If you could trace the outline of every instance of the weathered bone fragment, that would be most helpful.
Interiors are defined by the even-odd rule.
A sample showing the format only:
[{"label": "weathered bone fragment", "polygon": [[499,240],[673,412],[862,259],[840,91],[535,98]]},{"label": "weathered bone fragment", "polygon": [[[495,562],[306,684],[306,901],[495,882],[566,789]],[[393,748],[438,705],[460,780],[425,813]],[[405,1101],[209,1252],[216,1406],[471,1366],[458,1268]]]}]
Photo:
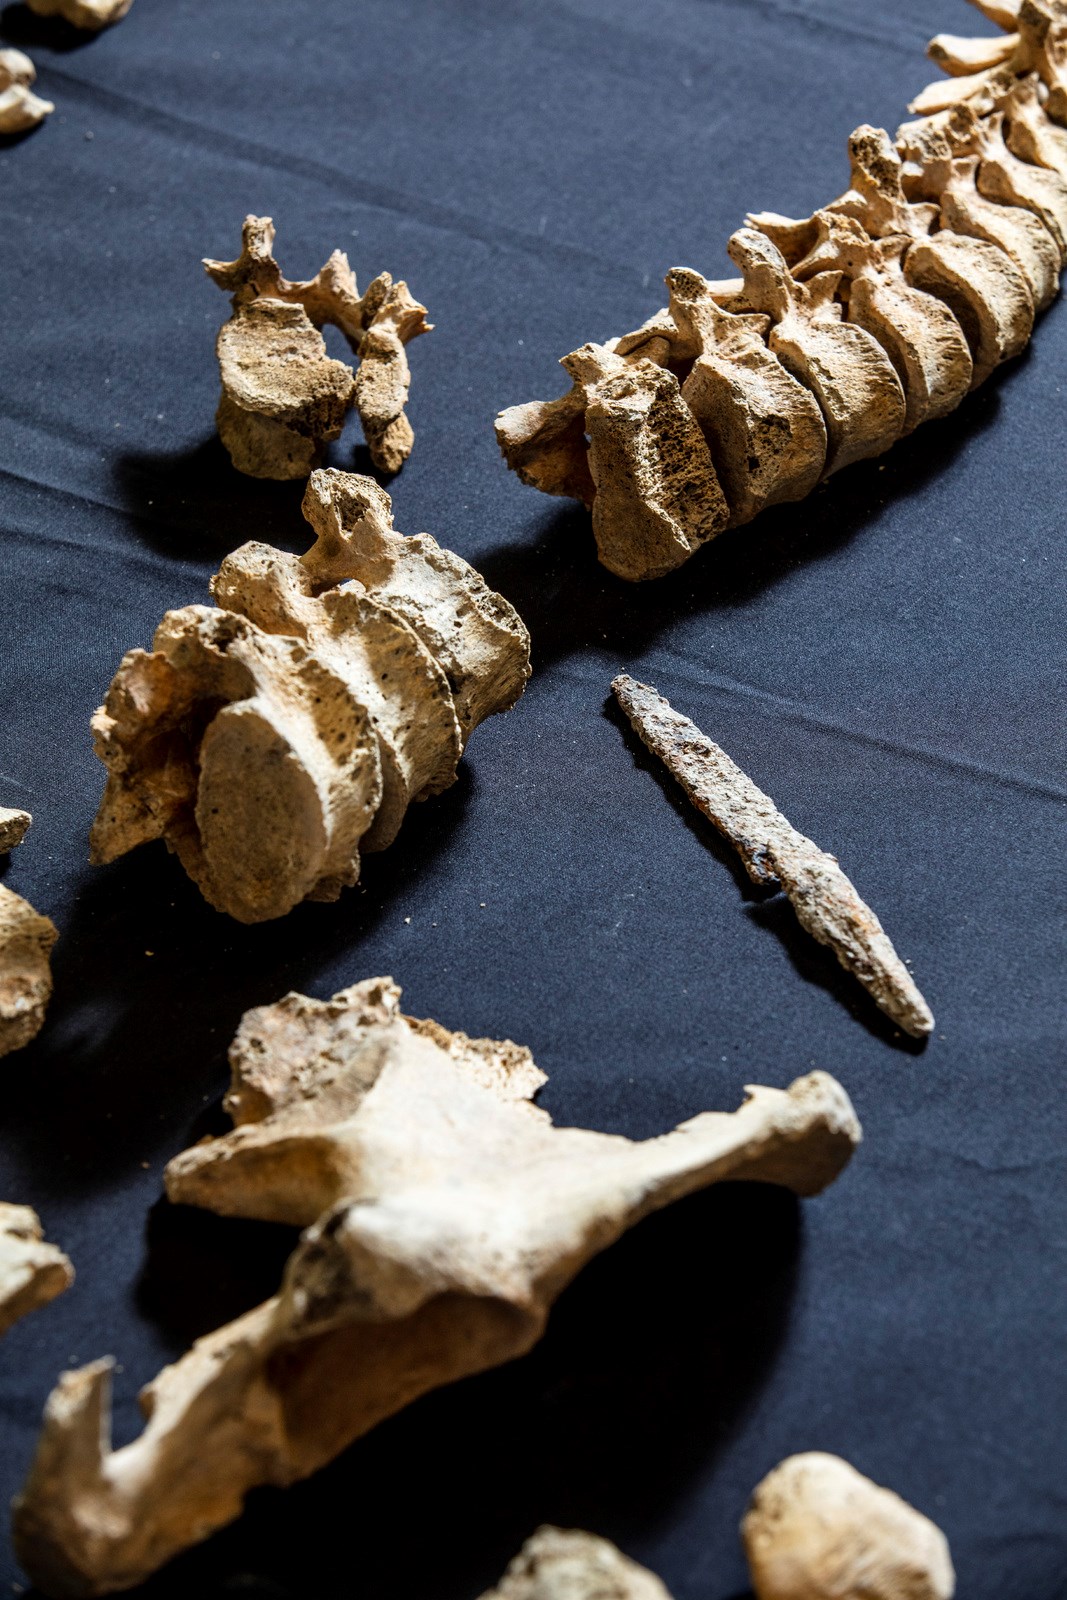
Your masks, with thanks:
[{"label": "weathered bone fragment", "polygon": [[827,475],[857,460],[883,452],[899,437],[905,425],[906,401],[897,373],[879,342],[862,328],[842,320],[842,306],[833,298],[840,281],[839,271],[821,273],[804,284],[793,278],[776,244],[755,229],[743,229],[732,235],[727,250],[744,275],[743,305],[771,317],[770,348],[794,377],[813,393],[823,413],[828,436]]},{"label": "weathered bone fragment", "polygon": [[[272,253],[275,231],[271,219],[249,216],[244,221],[242,254],[233,262],[205,260],[204,266],[214,282],[232,294],[233,315],[220,331],[217,348],[223,387],[216,425],[236,467],[249,475],[276,478],[303,478],[320,462],[326,443],[338,437],[351,404],[359,411],[372,461],[380,470],[395,472],[409,456],[414,436],[404,411],[410,380],[405,343],[430,329],[425,308],[413,299],[406,285],[382,273],[361,297],[346,256],[337,250],[312,281],[294,282],[283,277]],[[338,327],[359,359],[359,372],[329,357],[320,330],[328,322]]]},{"label": "weathered bone fragment", "polygon": [[18,1555],[36,1584],[55,1595],[93,1595],[136,1584],[175,1554],[237,1516],[246,1492],[257,1483],[287,1484],[314,1471],[379,1422],[435,1387],[515,1358],[538,1342],[553,1302],[584,1264],[644,1216],[684,1195],[728,1178],[781,1183],[803,1195],[820,1191],[842,1170],[860,1136],[845,1092],[825,1073],[810,1074],[785,1091],[754,1087],[738,1112],[700,1114],[661,1137],[638,1142],[581,1129],[559,1129],[528,1103],[541,1078],[525,1049],[463,1036],[402,1017],[392,980],[375,978],[321,1003],[296,995],[246,1016],[234,1053],[233,1133],[195,1148],[168,1168],[168,1191],[230,1214],[306,1218],[330,1204],[293,1252],[278,1296],[199,1342],[142,1393],[147,1426],[136,1441],[114,1452],[108,1444],[108,1361],[64,1375],[49,1402],[36,1459],[14,1514]]},{"label": "weathered bone fragment", "polygon": [[0,1334],[6,1333],[16,1321],[49,1302],[70,1286],[74,1277],[72,1265],[62,1250],[44,1240],[42,1226],[37,1215],[30,1207],[0,1202]]},{"label": "weathered bone fragment", "polygon": [[131,10],[133,0],[25,0],[30,10],[43,17],[59,16],[76,27],[97,31],[120,20]]},{"label": "weathered bone fragment", "polygon": [[50,918],[40,914],[24,899],[5,887],[0,886],[0,1057],[23,1047],[37,1035],[44,1023],[46,1008],[52,992],[52,979],[49,956],[58,934]]},{"label": "weathered bone fragment", "polygon": [[15,808],[0,807],[0,854],[4,854],[17,847],[23,840],[32,823],[31,813]]},{"label": "weathered bone fragment", "polygon": [[93,723],[97,752],[110,774],[90,840],[94,862],[109,862],[149,839],[163,838],[212,905],[246,923],[281,916],[303,899],[334,899],[359,877],[361,851],[384,849],[396,835],[409,803],[439,793],[453,782],[466,739],[480,720],[515,703],[529,675],[529,637],[519,617],[466,563],[426,535],[407,540],[392,530],[390,497],[370,480],[338,472],[315,472],[305,497],[305,511],[319,537],[303,560],[264,544],[248,544],[228,557],[211,585],[221,610],[196,605],[165,615],[151,651],[128,652]]},{"label": "weathered bone fragment", "polygon": [[883,1011],[906,1032],[919,1039],[932,1032],[934,1017],[872,910],[861,899],[833,856],[824,852],[789,824],[772,802],[722,750],[653,689],[623,674],[611,683],[616,698],[641,740],[665,765],[693,803],[737,850],[752,881],[761,886],[779,886],[787,895],[803,927],[821,943],[829,945],[842,966],[856,977]]},{"label": "weathered bone fragment", "polygon": [[14,135],[27,131],[37,125],[55,109],[54,104],[34,94],[31,87],[36,79],[36,69],[32,61],[21,51],[11,48],[0,48],[0,135]]},{"label": "weathered bone fragment", "polygon": [[623,1555],[611,1542],[586,1532],[542,1526],[526,1541],[518,1555],[512,1560],[499,1584],[482,1596],[482,1600],[671,1600],[667,1590],[656,1576]]},{"label": "weathered bone fragment", "polygon": [[1012,17],[1006,8],[997,16],[992,9],[981,8],[992,22],[1008,30],[1008,38],[962,38],[941,34],[930,43],[928,54],[950,77],[949,81],[932,82],[909,105],[911,112],[930,116],[968,102],[982,114],[995,107],[1006,79],[1036,73],[1042,84],[1046,111],[1053,120],[1064,123],[1067,106],[1067,10],[1060,0],[1023,0]]},{"label": "weathered bone fragment", "polygon": [[952,1600],[956,1583],[948,1545],[940,1529],[896,1494],[878,1486],[839,1457],[814,1451],[789,1457],[764,1478],[754,1492],[740,1528],[757,1600]]}]

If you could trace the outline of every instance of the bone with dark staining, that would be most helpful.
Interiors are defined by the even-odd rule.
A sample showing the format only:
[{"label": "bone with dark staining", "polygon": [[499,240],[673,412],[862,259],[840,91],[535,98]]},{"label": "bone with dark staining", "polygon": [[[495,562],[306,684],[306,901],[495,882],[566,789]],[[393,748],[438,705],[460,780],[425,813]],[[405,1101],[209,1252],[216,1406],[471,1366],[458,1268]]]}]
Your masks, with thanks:
[{"label": "bone with dark staining", "polygon": [[482,719],[515,703],[529,675],[529,636],[517,615],[466,563],[425,534],[408,541],[392,529],[390,497],[370,480],[338,472],[317,472],[310,481],[304,504],[318,541],[303,559],[260,543],[247,544],[227,558],[211,585],[222,610],[196,605],[166,614],[151,650],[128,653],[93,724],[97,752],[110,774],[91,837],[93,861],[108,862],[148,840],[163,837],[212,905],[247,923],[283,915],[303,899],[334,899],[359,876],[361,852],[385,848],[397,834],[409,804],[440,792],[453,782],[466,739]]},{"label": "bone with dark staining", "polygon": [[520,1356],[539,1341],[553,1302],[586,1262],[651,1211],[726,1179],[771,1182],[813,1195],[837,1177],[861,1137],[845,1091],[825,1073],[813,1073],[784,1090],[755,1087],[736,1113],[700,1113],[661,1137],[638,1142],[581,1129],[557,1128],[528,1102],[542,1080],[527,1051],[511,1043],[476,1040],[401,1015],[397,986],[375,978],[322,1002],[295,995],[246,1016],[234,1053],[233,1133],[195,1147],[168,1167],[168,1192],[229,1215],[317,1219],[292,1254],[278,1296],[196,1344],[143,1392],[146,1426],[139,1438],[115,1451],[108,1444],[108,1361],[63,1375],[49,1402],[36,1458],[14,1513],[17,1553],[35,1583],[51,1595],[94,1595],[137,1584],[174,1555],[237,1516],[249,1488],[304,1478],[380,1422],[431,1389]]},{"label": "bone with dark staining", "polygon": [[[430,328],[424,307],[413,299],[406,285],[383,273],[360,295],[346,255],[336,251],[313,279],[300,283],[284,278],[272,254],[274,231],[272,219],[250,216],[244,221],[242,254],[233,262],[205,260],[204,267],[215,283],[233,295],[233,315],[220,331],[217,345],[223,392],[217,416],[218,431],[237,469],[250,475],[282,479],[304,477],[319,464],[326,444],[340,435],[348,409],[356,405],[372,460],[381,471],[396,472],[410,453],[414,436],[404,410],[411,380],[405,344]],[[328,356],[320,330],[327,323],[338,327],[359,359],[358,372]]]},{"label": "bone with dark staining", "polygon": [[671,1600],[668,1591],[655,1575],[627,1558],[610,1541],[582,1531],[542,1526],[525,1543],[497,1585],[480,1600]]},{"label": "bone with dark staining", "polygon": [[662,761],[693,803],[737,850],[749,876],[757,885],[780,887],[789,899],[803,927],[821,943],[829,945],[842,966],[859,980],[886,1015],[911,1036],[921,1038],[932,1032],[934,1017],[873,911],[862,900],[836,860],[795,829],[773,803],[719,747],[653,689],[623,674],[611,683],[616,698],[641,741]]},{"label": "bone with dark staining", "polygon": [[0,1335],[5,1334],[16,1321],[49,1303],[71,1285],[75,1276],[70,1261],[59,1248],[45,1240],[40,1219],[31,1207],[0,1202]]}]

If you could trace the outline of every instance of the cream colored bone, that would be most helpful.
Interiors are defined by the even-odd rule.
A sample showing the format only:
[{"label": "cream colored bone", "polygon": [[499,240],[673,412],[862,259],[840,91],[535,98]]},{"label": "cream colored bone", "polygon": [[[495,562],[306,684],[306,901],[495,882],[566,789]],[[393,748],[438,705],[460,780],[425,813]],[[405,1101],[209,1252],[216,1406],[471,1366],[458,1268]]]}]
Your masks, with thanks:
[{"label": "cream colored bone", "polygon": [[37,1035],[44,1023],[46,1008],[52,992],[52,979],[49,957],[57,936],[57,930],[49,918],[40,914],[24,899],[6,887],[0,886],[0,1057],[23,1047]]},{"label": "cream colored bone", "polygon": [[21,51],[11,48],[0,48],[0,135],[15,135],[27,131],[37,125],[55,109],[54,104],[36,95],[31,88],[36,79],[36,69],[32,61]]},{"label": "cream colored bone", "polygon": [[1067,121],[1067,7],[1059,0],[1022,0],[1018,8],[980,7],[991,21],[1008,30],[1008,38],[964,38],[941,34],[930,43],[928,54],[950,76],[947,82],[940,80],[925,87],[908,106],[913,113],[923,115],[937,114],[961,104],[971,104],[980,114],[996,108],[1007,82],[1035,72],[1043,84],[1044,104],[1048,115],[1061,124]]},{"label": "cream colored bone", "polygon": [[699,1114],[661,1137],[638,1142],[581,1129],[558,1129],[528,1102],[542,1078],[525,1049],[476,1039],[402,1017],[392,980],[375,978],[322,1003],[294,995],[245,1017],[234,1052],[233,1133],[193,1148],[167,1168],[168,1192],[230,1214],[306,1219],[331,1206],[301,1238],[276,1298],[199,1342],[143,1392],[146,1427],[138,1440],[114,1452],[108,1444],[108,1362],[64,1375],[48,1404],[39,1450],[15,1512],[16,1549],[34,1582],[54,1595],[92,1595],[136,1584],[179,1551],[236,1517],[251,1486],[301,1479],[424,1392],[526,1353],[541,1338],[551,1304],[584,1264],[644,1216],[682,1196],[728,1178],[781,1183],[801,1194],[817,1193],[839,1174],[861,1135],[848,1099],[834,1079],[816,1072],[781,1090],[754,1087],[738,1112]]},{"label": "cream colored bone", "polygon": [[875,1484],[837,1456],[815,1452],[788,1457],[756,1487],[740,1528],[757,1600],[953,1600],[955,1576],[946,1539],[937,1526],[893,1492]]},{"label": "cream colored bone", "polygon": [[6,1333],[17,1320],[48,1303],[70,1286],[75,1276],[71,1263],[62,1251],[44,1240],[40,1219],[30,1207],[0,1202],[0,1334]]},{"label": "cream colored bone", "polygon": [[[244,222],[242,254],[233,262],[205,260],[204,267],[215,283],[233,296],[233,315],[220,331],[217,346],[223,388],[216,424],[237,469],[250,475],[277,478],[305,477],[320,461],[325,444],[339,436],[349,406],[356,404],[374,466],[394,473],[410,453],[414,436],[404,411],[411,379],[404,345],[429,329],[425,308],[413,299],[406,285],[382,273],[361,297],[346,256],[337,250],[311,281],[293,282],[283,277],[272,253],[275,231],[271,219],[248,215]],[[328,357],[320,328],[329,322],[338,327],[359,359],[359,372]]]},{"label": "cream colored bone", "polygon": [[303,560],[264,544],[250,543],[228,557],[211,585],[222,610],[195,605],[166,614],[150,653],[135,649],[125,657],[93,725],[96,748],[110,775],[91,836],[92,860],[107,863],[147,840],[163,837],[212,905],[247,923],[280,916],[304,899],[332,899],[359,877],[361,851],[385,848],[394,839],[409,804],[439,792],[453,782],[467,736],[484,717],[512,706],[529,676],[529,637],[519,617],[467,564],[426,535],[406,540],[392,529],[389,497],[371,480],[338,472],[316,472],[309,483],[304,506],[318,539]]},{"label": "cream colored bone", "polygon": [[97,31],[122,19],[131,9],[134,0],[25,0],[30,10],[43,17],[59,16],[79,28]]},{"label": "cream colored bone", "polygon": [[918,1039],[930,1034],[935,1023],[931,1012],[872,909],[864,903],[834,858],[799,832],[725,752],[651,688],[622,673],[611,684],[617,700],[642,742],[661,760],[694,804],[737,850],[753,883],[781,887],[806,931],[833,950],[840,964],[863,984],[878,1006],[900,1027]]},{"label": "cream colored bone", "polygon": [[627,1558],[607,1540],[582,1531],[542,1526],[527,1540],[496,1587],[482,1596],[482,1600],[671,1600],[667,1590],[655,1575]]}]

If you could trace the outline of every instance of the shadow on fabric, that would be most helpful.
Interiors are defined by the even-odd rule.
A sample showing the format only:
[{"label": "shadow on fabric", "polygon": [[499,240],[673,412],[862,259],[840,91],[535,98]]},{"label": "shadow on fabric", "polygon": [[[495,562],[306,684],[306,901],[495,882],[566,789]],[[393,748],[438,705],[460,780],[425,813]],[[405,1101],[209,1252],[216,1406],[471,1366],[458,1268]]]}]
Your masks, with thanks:
[{"label": "shadow on fabric", "polygon": [[[260,1490],[251,1495],[244,1517],[135,1591],[146,1600],[168,1600],[193,1593],[207,1600],[238,1594],[270,1600],[358,1595],[373,1600],[471,1600],[495,1582],[527,1536],[543,1521],[589,1529],[627,1546],[665,1525],[690,1486],[706,1479],[772,1371],[787,1328],[800,1255],[801,1215],[798,1200],[786,1190],[757,1184],[726,1184],[692,1196],[647,1219],[587,1267],[560,1299],[541,1343],[524,1359],[433,1393],[382,1425],[314,1477],[284,1491]],[[222,1265],[210,1235],[230,1248],[252,1238],[241,1225],[158,1210],[143,1293],[157,1315],[184,1334],[189,1310],[181,1287],[207,1265]],[[186,1267],[174,1274],[175,1240],[185,1232]],[[257,1225],[277,1234],[279,1250],[288,1247],[289,1231]]]},{"label": "shadow on fabric", "polygon": [[0,31],[10,43],[20,47],[26,46],[49,49],[58,53],[65,53],[76,50],[90,43],[98,36],[95,30],[78,28],[59,17],[41,18],[22,3],[5,5],[0,12]]}]

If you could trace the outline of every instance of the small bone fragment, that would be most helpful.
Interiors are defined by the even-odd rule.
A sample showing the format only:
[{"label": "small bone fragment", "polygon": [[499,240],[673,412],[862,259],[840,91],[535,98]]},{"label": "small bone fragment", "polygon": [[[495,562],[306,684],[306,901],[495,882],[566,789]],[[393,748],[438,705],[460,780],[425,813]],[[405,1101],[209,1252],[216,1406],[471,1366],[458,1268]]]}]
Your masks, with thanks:
[{"label": "small bone fragment", "polygon": [[825,420],[816,400],[767,347],[765,317],[732,313],[717,306],[709,282],[689,269],[674,269],[667,274],[672,319],[692,353],[693,365],[681,388],[682,397],[703,429],[717,475],[728,502],[732,524],[745,523],[766,506],[804,498],[817,484],[823,473],[827,444]]},{"label": "small bone fragment", "polygon": [[43,99],[31,91],[36,78],[36,70],[31,60],[21,51],[11,48],[0,48],[0,135],[15,135],[33,128],[55,109],[54,104]]},{"label": "small bone fragment", "polygon": [[64,1253],[55,1246],[44,1241],[42,1226],[37,1215],[30,1207],[0,1202],[0,1334],[6,1333],[17,1320],[48,1303],[70,1286],[74,1277],[73,1268]]},{"label": "small bone fragment", "polygon": [[58,934],[50,918],[40,914],[24,899],[5,887],[0,886],[0,1057],[23,1047],[37,1035],[44,1023],[46,1007],[53,991],[49,957]]},{"label": "small bone fragment", "polygon": [[498,444],[508,464],[523,482],[546,493],[577,499],[591,507],[596,492],[588,464],[588,447],[585,435],[585,391],[582,385],[574,384],[568,393],[554,401],[525,403],[501,411],[496,418],[495,429]]},{"label": "small bone fragment", "polygon": [[1018,33],[1001,38],[969,38],[940,33],[928,45],[928,56],[950,76],[959,77],[987,71],[1009,62],[1016,52],[1019,42]]},{"label": "small bone fragment", "polygon": [[846,1094],[830,1076],[815,1072],[784,1091],[757,1087],[737,1112],[698,1114],[663,1136],[640,1142],[580,1129],[558,1129],[528,1102],[541,1077],[526,1051],[403,1018],[392,980],[374,978],[321,1003],[294,995],[246,1017],[235,1058],[234,1133],[190,1150],[168,1168],[168,1190],[240,1215],[312,1215],[324,1196],[342,1196],[304,1235],[289,1261],[279,1295],[199,1342],[143,1392],[146,1429],[133,1443],[113,1452],[108,1435],[108,1361],[65,1374],[49,1401],[37,1456],[14,1513],[17,1553],[35,1582],[54,1595],[93,1595],[136,1584],[174,1555],[238,1515],[246,1492],[259,1483],[286,1484],[306,1476],[424,1392],[526,1353],[542,1335],[552,1303],[585,1263],[643,1217],[677,1198],[727,1178],[781,1183],[804,1195],[820,1191],[839,1174],[861,1135]]},{"label": "small bone fragment", "polygon": [[893,235],[875,242],[854,218],[827,210],[815,213],[819,231],[811,252],[792,269],[800,281],[825,270],[843,271],[848,288],[847,319],[871,334],[888,354],[904,388],[907,408],[904,432],[910,432],[921,423],[947,415],[958,406],[971,387],[974,369],[970,350],[959,323],[942,301],[917,289],[904,278],[903,257],[910,244],[907,236]]},{"label": "small bone fragment", "polygon": [[[406,285],[382,273],[361,297],[346,256],[337,250],[311,281],[297,282],[284,278],[272,254],[275,231],[271,219],[249,215],[244,221],[242,254],[232,263],[205,259],[204,266],[213,282],[233,295],[233,317],[221,328],[217,345],[223,391],[217,418],[220,435],[238,469],[250,475],[277,478],[305,477],[320,461],[325,444],[339,436],[349,406],[356,404],[374,466],[395,473],[410,453],[414,435],[404,412],[410,381],[405,343],[429,329],[425,308],[413,299]],[[359,372],[329,357],[319,329],[328,322],[338,327],[360,359]]]},{"label": "small bone fragment", "polygon": [[831,946],[841,965],[862,983],[880,1008],[907,1033],[920,1039],[932,1032],[934,1018],[872,910],[863,902],[835,859],[793,828],[768,797],[732,762],[725,752],[651,688],[622,673],[611,684],[617,700],[643,743],[662,761],[695,805],[737,850],[752,881],[761,886],[779,885],[788,897],[802,926],[821,943]]},{"label": "small bone fragment", "polygon": [[0,807],[0,854],[4,854],[17,847],[23,840],[32,823],[31,813],[15,808]]},{"label": "small bone fragment", "polygon": [[788,1457],[756,1487],[740,1528],[757,1600],[952,1600],[956,1583],[948,1545],[940,1529],[895,1493],[878,1486],[839,1457],[815,1451]]},{"label": "small bone fragment", "polygon": [[48,17],[59,15],[68,22],[80,28],[97,31],[120,20],[130,11],[134,0],[26,0],[30,10],[41,16]]},{"label": "small bone fragment", "polygon": [[743,303],[750,309],[771,316],[770,348],[790,373],[813,393],[823,413],[828,435],[827,476],[852,462],[883,452],[899,438],[905,423],[906,401],[897,373],[880,344],[862,328],[842,321],[842,307],[833,299],[841,274],[837,272],[822,273],[802,285],[793,278],[780,251],[769,238],[752,228],[734,233],[727,250],[744,275]]},{"label": "small bone fragment", "polygon": [[482,1596],[482,1600],[671,1600],[667,1590],[658,1577],[627,1558],[611,1542],[583,1531],[561,1529],[546,1525],[538,1529],[525,1543],[517,1556],[512,1560],[499,1584]]}]

